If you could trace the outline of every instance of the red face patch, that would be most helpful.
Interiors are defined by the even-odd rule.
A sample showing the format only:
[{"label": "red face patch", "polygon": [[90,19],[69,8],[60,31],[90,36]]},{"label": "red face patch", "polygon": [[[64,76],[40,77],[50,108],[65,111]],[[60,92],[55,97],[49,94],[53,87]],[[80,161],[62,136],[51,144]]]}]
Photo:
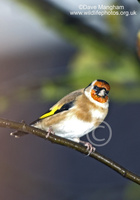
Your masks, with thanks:
[{"label": "red face patch", "polygon": [[107,82],[101,81],[96,81],[94,85],[98,86],[100,88],[104,88],[108,91],[110,91],[110,86]]},{"label": "red face patch", "polygon": [[103,97],[99,97],[96,93],[94,89],[92,89],[91,93],[91,97],[95,100],[101,103],[103,103],[107,102],[108,98],[108,96]]},{"label": "red face patch", "polygon": [[[108,98],[107,94],[106,96],[99,96],[96,91],[96,89],[92,89],[91,92],[91,97],[95,100],[101,103],[103,103],[107,102]],[[105,81],[101,80],[97,80],[94,84],[94,86],[96,86],[101,89],[104,88],[108,93],[110,90],[110,85]]]}]

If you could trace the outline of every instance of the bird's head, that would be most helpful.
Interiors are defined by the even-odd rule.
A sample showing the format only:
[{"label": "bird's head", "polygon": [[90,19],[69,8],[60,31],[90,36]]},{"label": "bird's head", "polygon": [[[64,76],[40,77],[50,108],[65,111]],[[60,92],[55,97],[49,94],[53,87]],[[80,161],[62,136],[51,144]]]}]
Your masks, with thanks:
[{"label": "bird's head", "polygon": [[93,99],[98,102],[101,103],[106,103],[108,100],[108,95],[110,90],[110,86],[106,81],[98,79],[99,80],[96,80],[91,83],[86,87],[84,91],[85,91],[86,96],[91,99]]}]

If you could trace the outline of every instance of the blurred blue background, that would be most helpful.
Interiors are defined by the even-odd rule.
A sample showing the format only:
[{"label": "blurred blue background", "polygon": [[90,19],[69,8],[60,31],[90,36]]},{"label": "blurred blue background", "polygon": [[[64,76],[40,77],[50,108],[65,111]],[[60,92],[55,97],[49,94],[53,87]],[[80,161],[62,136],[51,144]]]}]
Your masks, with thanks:
[{"label": "blurred blue background", "polygon": [[[97,151],[137,174],[140,175],[140,163],[139,159],[140,145],[139,146],[140,136],[139,118],[140,108],[140,63],[137,44],[137,35],[140,28],[139,13],[140,15],[140,4],[136,1],[127,0],[117,1],[110,0],[100,1],[82,0],[67,0],[63,1],[57,0],[46,1],[40,0],[32,0],[28,1],[24,0],[0,0],[0,7],[0,106],[0,116],[7,119],[17,121],[25,120],[26,123],[30,123],[36,119],[58,100],[69,92],[86,86],[95,79],[104,79],[109,82],[111,86],[110,99],[110,108],[109,113],[105,121],[109,124],[112,129],[112,140],[105,146],[97,147]],[[109,168],[95,160],[85,156],[73,150],[62,146],[56,145],[35,136],[30,135],[17,139],[9,136],[10,130],[1,128],[0,141],[0,199],[40,200],[49,199],[55,200],[64,199],[90,200],[94,199],[121,200],[140,200],[140,191],[139,186],[125,179]],[[125,12],[135,11],[137,15],[107,15],[103,16],[95,15],[73,15],[69,12],[79,12],[79,5],[100,5],[98,4],[111,5],[124,5]],[[105,133],[102,129],[100,136]]]}]

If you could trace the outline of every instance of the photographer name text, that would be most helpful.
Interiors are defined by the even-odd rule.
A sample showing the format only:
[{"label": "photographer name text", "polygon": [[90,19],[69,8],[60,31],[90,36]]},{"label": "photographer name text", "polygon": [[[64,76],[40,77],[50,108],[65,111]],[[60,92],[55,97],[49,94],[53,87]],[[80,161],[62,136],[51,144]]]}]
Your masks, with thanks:
[{"label": "photographer name text", "polygon": [[96,9],[103,10],[115,10],[113,9],[120,10],[124,10],[124,6],[122,5],[112,5],[108,6],[101,4],[103,5],[97,5],[99,6],[94,5],[80,4],[79,7],[80,10],[98,10]]}]

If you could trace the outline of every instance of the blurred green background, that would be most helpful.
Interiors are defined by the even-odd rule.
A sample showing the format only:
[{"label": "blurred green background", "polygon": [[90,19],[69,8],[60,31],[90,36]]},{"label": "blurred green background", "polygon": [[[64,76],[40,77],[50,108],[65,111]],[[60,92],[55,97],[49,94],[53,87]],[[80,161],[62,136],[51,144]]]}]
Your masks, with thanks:
[{"label": "blurred green background", "polygon": [[[136,1],[129,1],[125,0],[119,1],[108,0],[104,1],[79,0],[75,1],[71,0],[66,0],[62,2],[59,0],[1,0],[0,5],[0,39],[1,43],[0,48],[0,111],[1,117],[17,121],[24,120],[29,123],[37,118],[58,100],[69,92],[86,86],[95,79],[103,79],[110,83],[111,87],[110,98],[110,109],[107,120],[113,131],[113,136],[109,144],[96,150],[136,173],[140,174],[139,150],[140,131],[139,124],[140,102],[140,64],[138,35],[140,28],[139,16],[140,14],[140,4]],[[55,199],[73,199],[84,200],[82,199],[136,200],[140,198],[140,191],[139,186],[124,179],[114,172],[96,161],[85,157],[72,150],[45,142],[40,139],[30,135],[17,140],[9,136],[8,130],[1,129],[0,174],[1,178],[0,185],[2,189],[0,193],[1,199],[44,199],[48,198]],[[83,12],[88,12],[88,9],[80,10],[79,5],[102,5],[123,5],[124,9],[121,15],[84,15]],[[119,10],[113,9],[112,13]]]}]

